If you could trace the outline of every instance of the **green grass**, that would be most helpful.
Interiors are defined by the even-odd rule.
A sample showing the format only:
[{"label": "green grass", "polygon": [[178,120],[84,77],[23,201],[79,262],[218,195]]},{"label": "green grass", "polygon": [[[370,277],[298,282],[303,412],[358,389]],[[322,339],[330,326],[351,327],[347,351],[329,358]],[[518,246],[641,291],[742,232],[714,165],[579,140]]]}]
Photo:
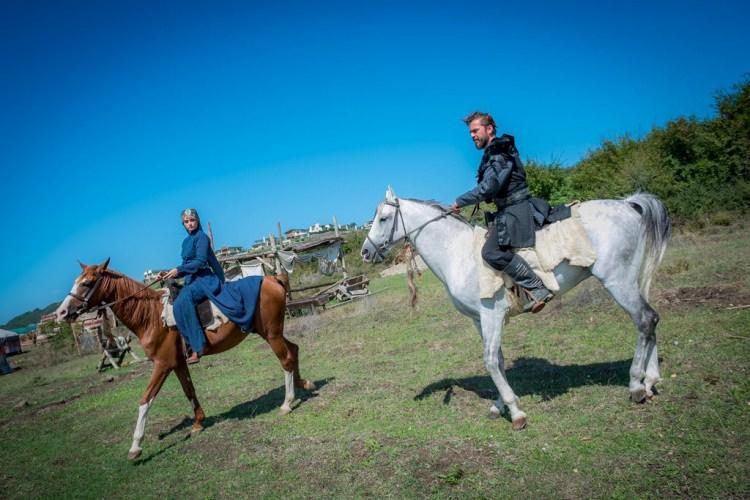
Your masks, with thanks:
[{"label": "green grass", "polygon": [[750,304],[750,236],[732,226],[713,234],[677,234],[651,292],[662,319],[658,331],[663,382],[658,386],[660,393],[649,405],[634,405],[628,401],[628,370],[634,347],[634,327],[595,282],[587,282],[539,315],[515,317],[506,328],[503,341],[508,377],[530,419],[527,430],[513,433],[507,420],[486,417],[497,392],[483,366],[481,341],[471,322],[453,310],[441,285],[429,272],[419,281],[420,297],[416,310],[409,310],[404,276],[373,281],[371,298],[311,316],[290,320],[287,333],[300,346],[302,375],[319,383],[315,394],[299,393],[301,400],[288,417],[276,414],[283,399],[283,373],[267,345],[254,336],[220,357],[206,357],[191,373],[207,416],[205,432],[189,438],[191,413],[175,377],[170,377],[150,412],[142,458],[132,463],[126,459],[140,398],[150,371],[148,363],[128,365],[124,370],[95,374],[96,356],[78,358],[50,368],[35,367],[32,352],[10,360],[23,369],[0,379],[0,418],[4,455],[0,476],[4,497],[257,497],[529,497],[749,497],[748,481],[750,309],[734,307]]}]

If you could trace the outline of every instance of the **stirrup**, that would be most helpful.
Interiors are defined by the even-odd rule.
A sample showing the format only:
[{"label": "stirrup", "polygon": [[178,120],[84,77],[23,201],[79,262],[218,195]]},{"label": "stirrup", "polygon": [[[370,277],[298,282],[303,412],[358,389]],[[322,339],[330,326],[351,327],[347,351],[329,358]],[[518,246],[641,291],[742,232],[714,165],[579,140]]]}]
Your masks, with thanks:
[{"label": "stirrup", "polygon": [[538,299],[528,290],[522,287],[518,287],[526,294],[526,302],[524,305],[524,312],[529,312],[529,311],[533,314],[540,312],[545,307],[546,303],[550,301],[554,296],[549,290],[547,296],[542,299]]}]

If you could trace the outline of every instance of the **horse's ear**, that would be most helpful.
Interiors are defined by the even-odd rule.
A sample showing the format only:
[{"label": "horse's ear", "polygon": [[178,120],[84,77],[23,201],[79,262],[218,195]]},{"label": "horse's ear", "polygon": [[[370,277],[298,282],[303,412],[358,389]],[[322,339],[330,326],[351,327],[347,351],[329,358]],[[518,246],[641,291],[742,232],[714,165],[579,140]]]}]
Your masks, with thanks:
[{"label": "horse's ear", "polygon": [[106,270],[110,260],[109,256],[99,267],[99,271],[103,271]]},{"label": "horse's ear", "polygon": [[387,201],[391,202],[395,202],[396,196],[391,186],[389,184],[388,186],[385,195]]},{"label": "horse's ear", "polygon": [[87,266],[79,260],[78,262],[82,270],[85,270]]}]

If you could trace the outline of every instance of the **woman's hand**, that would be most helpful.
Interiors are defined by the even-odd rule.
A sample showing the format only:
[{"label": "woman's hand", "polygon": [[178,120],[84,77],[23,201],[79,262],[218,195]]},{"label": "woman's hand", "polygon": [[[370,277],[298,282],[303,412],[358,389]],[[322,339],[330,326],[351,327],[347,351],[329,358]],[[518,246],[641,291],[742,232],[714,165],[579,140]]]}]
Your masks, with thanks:
[{"label": "woman's hand", "polygon": [[178,272],[177,268],[174,268],[169,271],[162,271],[157,275],[157,279],[160,280],[164,280],[176,278],[178,274]]}]

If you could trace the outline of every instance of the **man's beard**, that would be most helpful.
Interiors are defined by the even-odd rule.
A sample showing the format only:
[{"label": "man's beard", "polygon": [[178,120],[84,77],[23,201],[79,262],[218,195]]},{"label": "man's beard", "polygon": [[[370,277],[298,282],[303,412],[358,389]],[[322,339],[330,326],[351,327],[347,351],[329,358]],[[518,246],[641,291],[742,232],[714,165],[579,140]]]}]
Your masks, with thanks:
[{"label": "man's beard", "polygon": [[479,139],[479,141],[475,143],[476,148],[480,150],[484,149],[487,145],[489,142],[489,137],[485,138]]}]

